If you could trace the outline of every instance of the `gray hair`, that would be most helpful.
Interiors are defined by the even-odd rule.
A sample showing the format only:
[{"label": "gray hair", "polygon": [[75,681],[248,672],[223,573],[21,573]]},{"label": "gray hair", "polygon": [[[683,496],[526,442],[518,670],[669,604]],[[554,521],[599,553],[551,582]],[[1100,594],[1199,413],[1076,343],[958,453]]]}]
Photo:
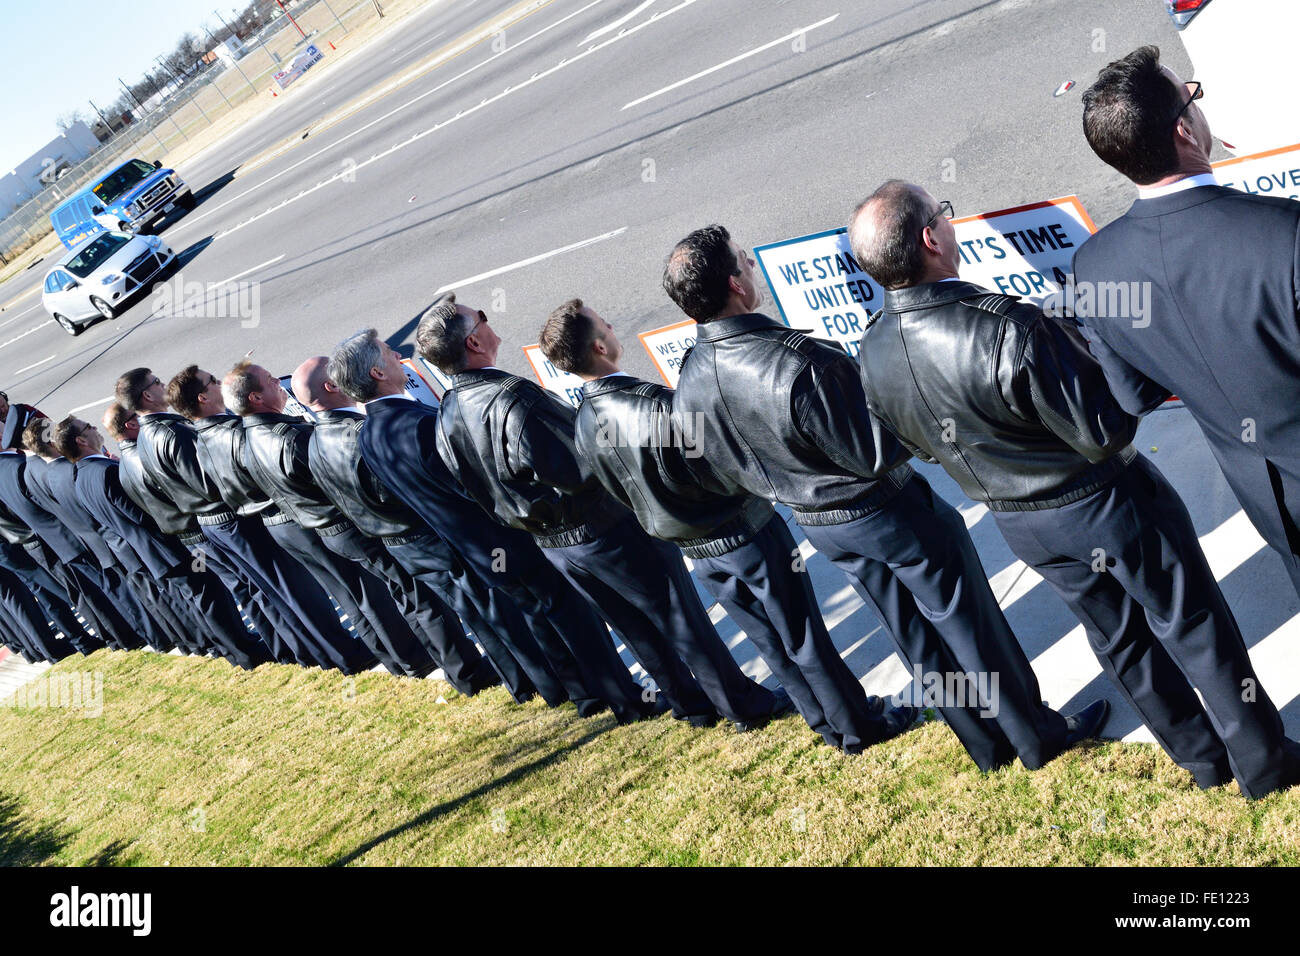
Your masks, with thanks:
[{"label": "gray hair", "polygon": [[472,323],[457,311],[455,295],[451,294],[425,311],[420,318],[415,335],[416,348],[420,355],[448,375],[463,371],[467,366],[468,358],[465,340],[471,331]]},{"label": "gray hair", "polygon": [[925,258],[922,246],[922,236],[929,213],[923,199],[911,185],[895,178],[884,183],[855,209],[850,223],[849,234],[852,251],[859,265],[885,289],[892,290],[910,286],[919,282],[925,270]]},{"label": "gray hair", "polygon": [[223,377],[221,388],[224,403],[230,411],[237,415],[243,416],[250,413],[249,396],[254,392],[261,391],[262,384],[252,370],[256,367],[248,358],[242,360]]},{"label": "gray hair", "polygon": [[375,398],[378,392],[378,385],[369,372],[382,364],[383,351],[377,329],[371,328],[357,332],[340,342],[329,357],[327,375],[343,392],[356,401],[367,402]]}]

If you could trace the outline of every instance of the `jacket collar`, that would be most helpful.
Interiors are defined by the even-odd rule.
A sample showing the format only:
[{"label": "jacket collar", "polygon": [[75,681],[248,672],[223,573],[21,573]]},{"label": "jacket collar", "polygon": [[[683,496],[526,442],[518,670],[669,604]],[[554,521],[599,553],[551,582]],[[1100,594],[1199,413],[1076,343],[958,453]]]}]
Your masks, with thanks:
[{"label": "jacket collar", "polygon": [[1125,215],[1134,218],[1152,218],[1182,211],[1225,196],[1238,196],[1243,195],[1239,191],[1219,185],[1207,185],[1187,189],[1167,195],[1152,198],[1136,199],[1131,207]]},{"label": "jacket collar", "polygon": [[896,313],[932,308],[977,296],[985,296],[993,293],[973,283],[962,281],[925,283],[902,289],[884,291],[884,311]]},{"label": "jacket collar", "polygon": [[172,412],[159,412],[147,413],[141,412],[138,417],[142,424],[146,422],[173,421],[180,421],[188,424],[189,420],[179,414]]},{"label": "jacket collar", "polygon": [[283,423],[290,423],[305,424],[304,420],[297,416],[275,413],[253,413],[243,416],[244,428],[265,425],[273,425]]},{"label": "jacket collar", "polygon": [[502,380],[517,377],[499,368],[484,368],[482,369],[473,369],[455,373],[452,379],[453,388],[459,389],[478,386]]},{"label": "jacket collar", "polygon": [[790,327],[773,319],[763,313],[749,313],[715,320],[697,325],[697,340],[714,341],[763,329],[777,329],[783,331],[791,331]]},{"label": "jacket collar", "polygon": [[318,420],[323,422],[336,421],[349,421],[366,418],[366,415],[353,409],[329,409],[317,413]]},{"label": "jacket collar", "polygon": [[241,417],[229,412],[224,412],[214,415],[199,419],[192,423],[196,429],[201,431],[218,427],[228,426],[241,427]]},{"label": "jacket collar", "polygon": [[647,384],[645,381],[624,373],[619,373],[588,381],[583,383],[582,390],[584,398],[597,396],[640,386]]}]

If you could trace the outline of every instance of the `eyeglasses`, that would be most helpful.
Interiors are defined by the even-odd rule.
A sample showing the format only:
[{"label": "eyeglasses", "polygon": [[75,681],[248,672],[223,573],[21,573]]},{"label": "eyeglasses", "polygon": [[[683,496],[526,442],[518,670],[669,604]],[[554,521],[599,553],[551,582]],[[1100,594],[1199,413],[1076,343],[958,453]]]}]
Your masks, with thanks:
[{"label": "eyeglasses", "polygon": [[214,385],[218,384],[218,380],[213,376],[209,372],[209,381],[203,385],[204,390],[208,389]]},{"label": "eyeglasses", "polygon": [[947,220],[952,220],[954,216],[954,211],[951,202],[947,201],[941,201],[939,210],[926,221],[925,228],[927,228],[933,224],[938,217],[942,216]]},{"label": "eyeglasses", "polygon": [[1191,89],[1189,98],[1180,109],[1174,118],[1173,125],[1177,124],[1183,114],[1192,103],[1203,98],[1203,87],[1201,81],[1191,81],[1185,85]]},{"label": "eyeglasses", "polygon": [[471,329],[471,331],[466,335],[466,339],[474,334],[480,324],[486,324],[488,320],[485,314],[482,310],[477,310],[478,320]]},{"label": "eyeglasses", "polygon": [[156,385],[162,385],[161,379],[155,375],[149,387],[152,387]]}]

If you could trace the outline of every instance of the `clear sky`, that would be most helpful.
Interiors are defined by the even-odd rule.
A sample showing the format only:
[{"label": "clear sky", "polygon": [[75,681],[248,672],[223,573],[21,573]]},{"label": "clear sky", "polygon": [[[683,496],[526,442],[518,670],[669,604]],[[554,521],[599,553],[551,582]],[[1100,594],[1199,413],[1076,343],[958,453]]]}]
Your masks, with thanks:
[{"label": "clear sky", "polygon": [[93,118],[88,98],[104,110],[121,91],[118,76],[128,83],[140,80],[158,55],[170,53],[186,31],[203,36],[202,27],[216,28],[219,24],[215,11],[233,24],[232,8],[244,10],[249,0],[0,0],[0,176],[11,169],[60,133],[54,120],[67,111],[78,110]]}]

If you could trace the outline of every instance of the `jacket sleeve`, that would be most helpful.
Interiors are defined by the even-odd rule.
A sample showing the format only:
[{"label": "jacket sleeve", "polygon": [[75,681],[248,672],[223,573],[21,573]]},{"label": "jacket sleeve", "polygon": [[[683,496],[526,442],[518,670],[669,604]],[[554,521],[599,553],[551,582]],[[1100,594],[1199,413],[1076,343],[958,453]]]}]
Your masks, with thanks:
[{"label": "jacket sleeve", "polygon": [[1123,449],[1133,440],[1140,419],[1124,408],[1108,387],[1106,374],[1077,329],[1050,316],[1035,314],[1026,332],[1013,380],[1018,388],[1028,391],[1015,403],[1024,409],[1026,400],[1042,423],[1080,454],[1094,462],[1103,461]]},{"label": "jacket sleeve", "polygon": [[[536,403],[518,403],[508,414],[523,416],[519,429],[518,449],[507,449],[511,480],[541,483],[569,493],[576,493],[591,483],[595,477],[585,459],[577,453],[575,433],[575,416],[568,408],[551,407],[548,396],[543,396]],[[507,423],[506,435],[514,430]]]},{"label": "jacket sleeve", "polygon": [[818,448],[840,467],[868,479],[879,478],[908,459],[910,453],[869,411],[856,364],[845,355],[835,355],[823,364],[811,362],[798,374],[791,387],[791,414],[797,431],[803,439]]},{"label": "jacket sleeve", "polygon": [[446,421],[448,414],[454,412],[456,406],[450,402],[441,406],[436,416],[422,422],[418,432],[421,455],[440,460],[455,481],[463,488],[459,462],[446,432],[447,426]]},{"label": "jacket sleeve", "polygon": [[159,459],[166,462],[172,470],[176,479],[188,486],[197,494],[209,500],[222,501],[222,496],[204,471],[200,462],[197,433],[190,429],[177,430],[167,429],[164,433],[166,437],[160,449]]},{"label": "jacket sleeve", "polygon": [[913,456],[926,463],[937,464],[937,460],[922,449],[910,442],[900,434],[887,415],[882,413],[879,409],[878,403],[873,399],[873,392],[863,352],[860,348],[859,359],[859,373],[865,396],[868,410]]}]

